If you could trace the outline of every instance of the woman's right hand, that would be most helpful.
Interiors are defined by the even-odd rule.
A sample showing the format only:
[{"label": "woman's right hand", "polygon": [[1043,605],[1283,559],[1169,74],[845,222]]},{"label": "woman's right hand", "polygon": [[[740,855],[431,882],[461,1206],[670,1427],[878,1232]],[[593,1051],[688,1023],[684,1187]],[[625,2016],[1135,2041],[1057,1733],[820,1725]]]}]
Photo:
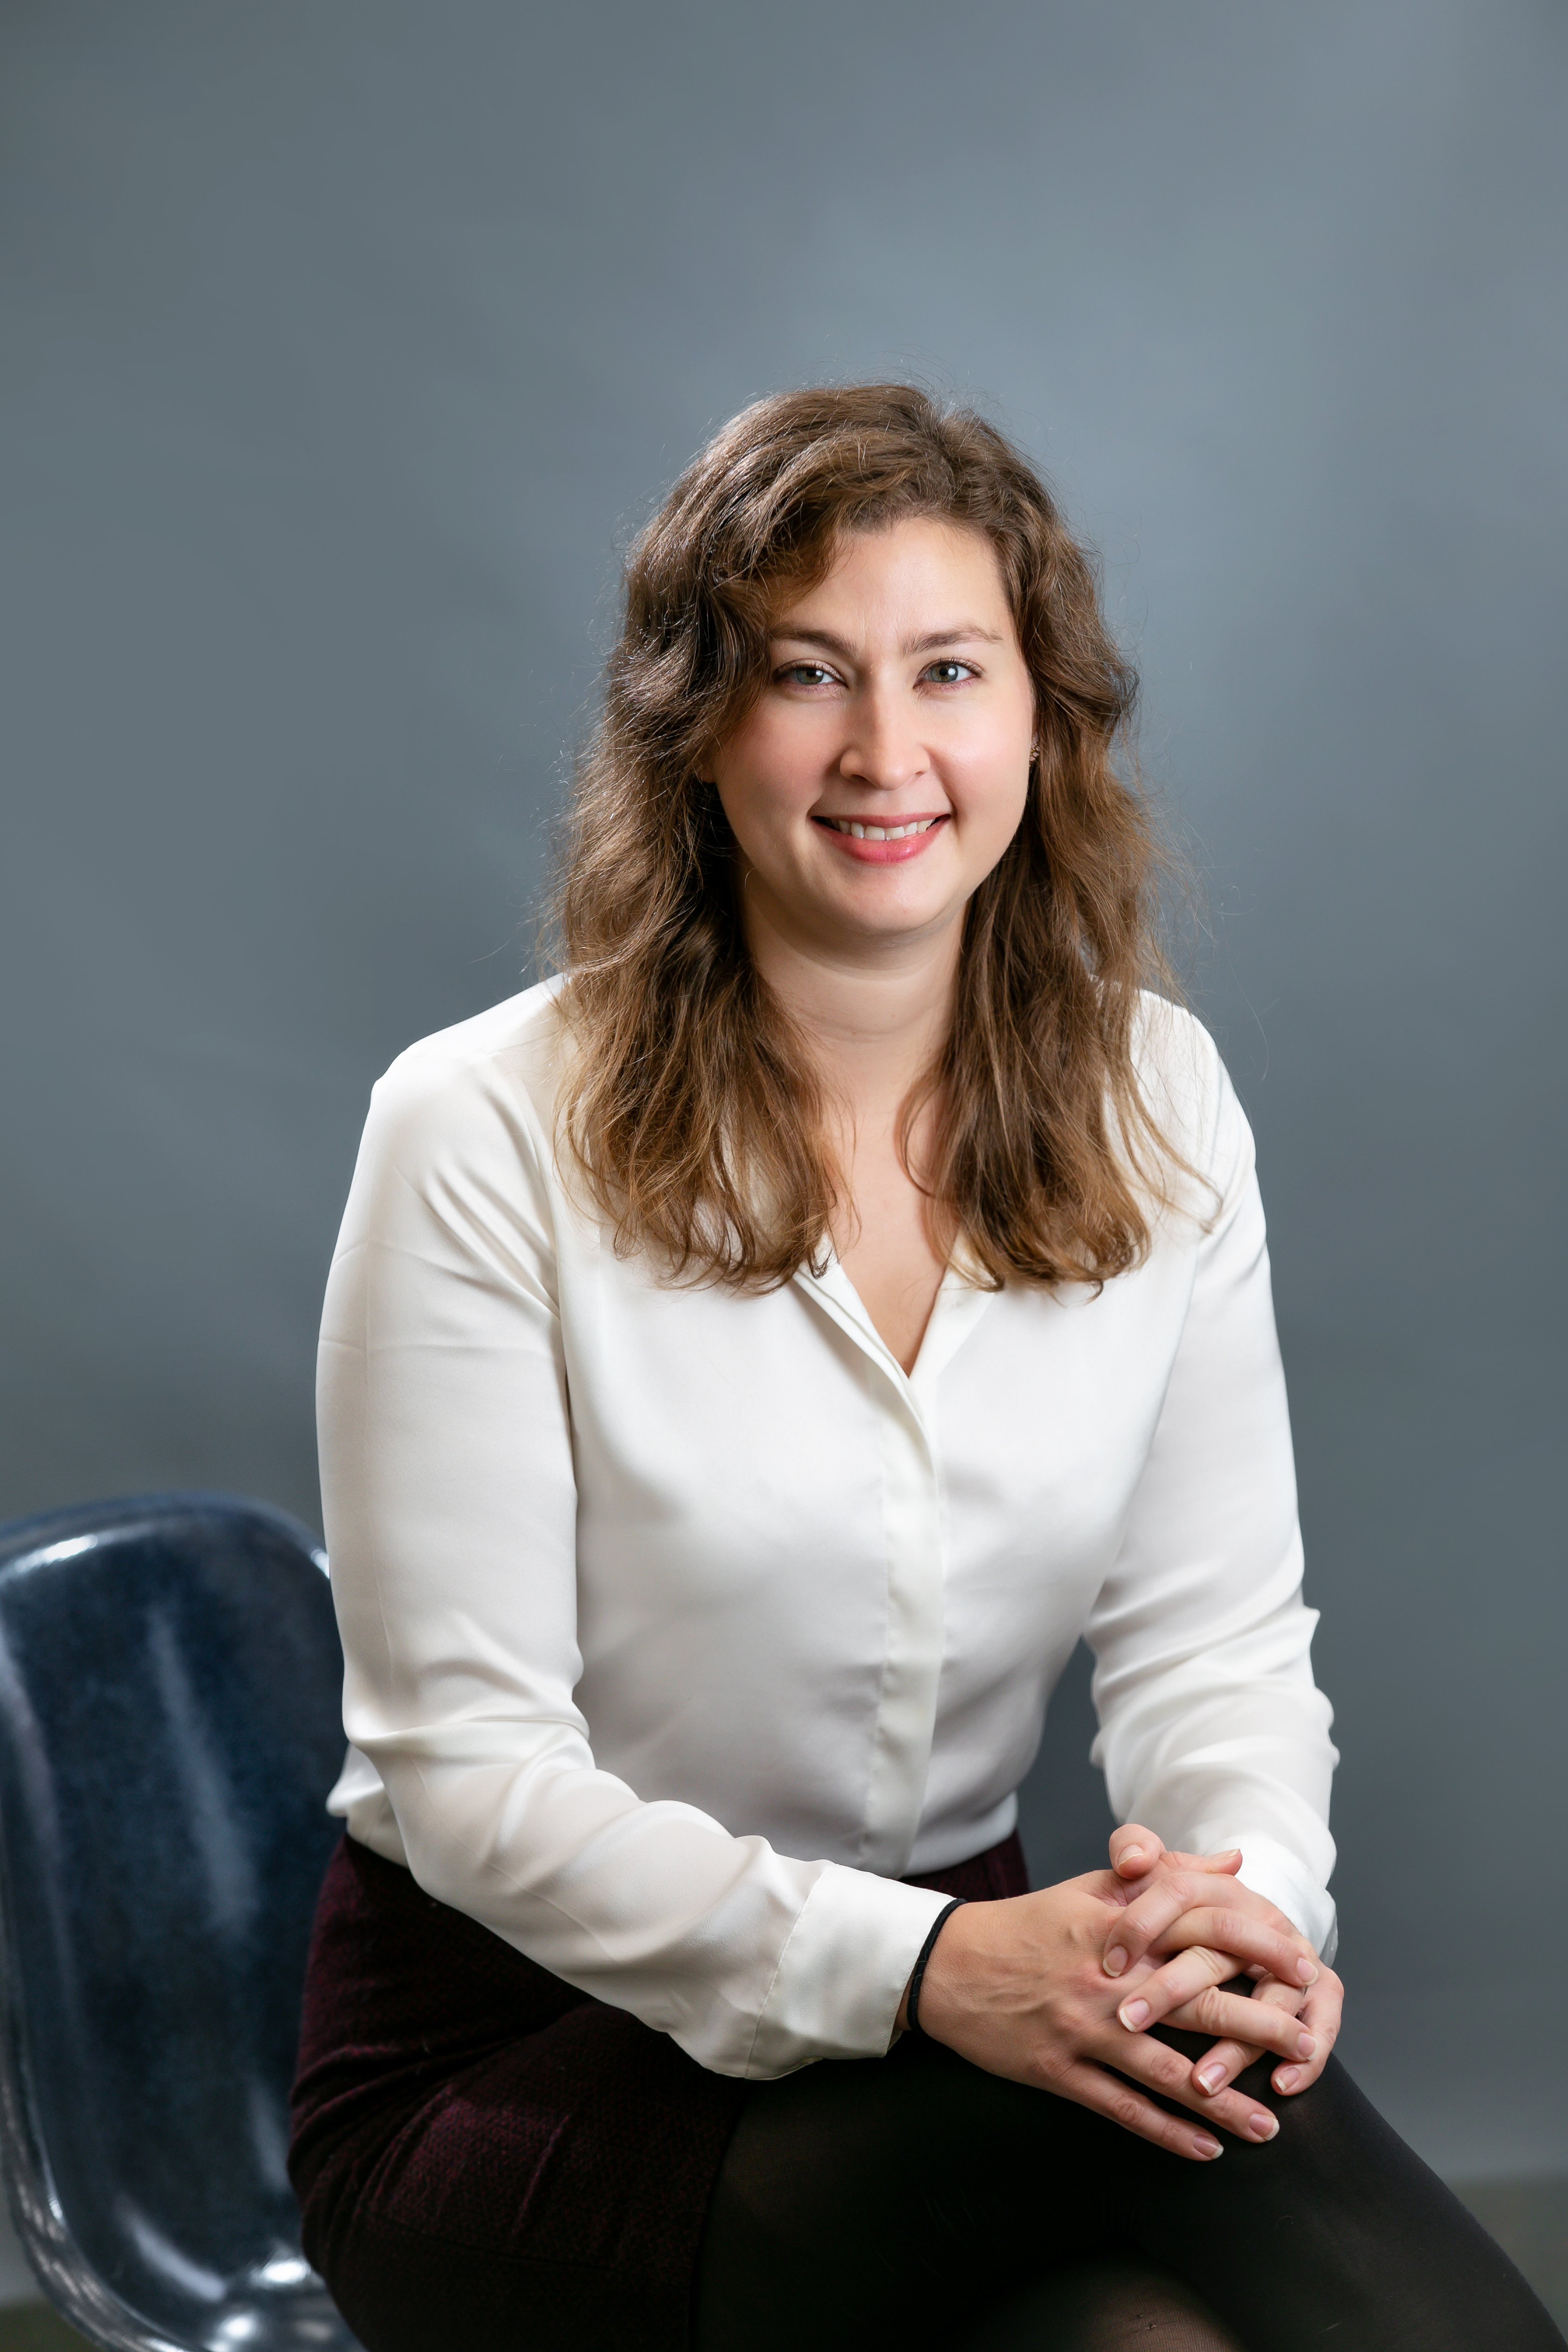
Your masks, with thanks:
[{"label": "woman's right hand", "polygon": [[[1129,1884],[1121,1899],[1127,1907],[1111,1932],[1102,1964],[1108,1976],[1121,1978],[1131,1961],[1158,1957],[1163,1964],[1140,1984],[1132,2014],[1121,2011],[1123,2021],[1143,2031],[1161,2023],[1218,2038],[1194,2063],[1193,2076],[1199,2090],[1216,2091],[1251,2065],[1266,2048],[1288,2061],[1273,2072],[1272,2087],[1282,2095],[1297,2095],[1317,2081],[1340,2034],[1344,1986],[1283,1913],[1225,1869],[1229,1859],[1167,1853],[1150,1832],[1136,1832],[1144,1848],[1129,1873],[1127,1852],[1112,1841],[1113,1866]],[[1259,1927],[1287,1938],[1295,1951],[1295,1966],[1288,1974],[1260,1963],[1247,1939]],[[1276,2010],[1293,2021],[1297,2047],[1259,2031],[1259,2019]],[[1250,1998],[1237,1997],[1229,1988],[1243,1962],[1255,1983]]]},{"label": "woman's right hand", "polygon": [[[1256,2144],[1274,2137],[1278,2121],[1259,2102],[1228,2087],[1209,2097],[1196,2087],[1191,2063],[1147,2032],[1128,2031],[1116,2013],[1155,1965],[1145,1956],[1112,1979],[1101,1965],[1110,1927],[1127,1907],[1128,1889],[1113,1872],[1102,1870],[1026,1896],[966,1904],[949,1915],[928,1961],[920,1995],[921,2031],[987,2071],[1070,2098],[1175,2154],[1194,2160],[1211,2160],[1223,2151],[1211,2125]],[[1298,1946],[1248,1921],[1244,1958],[1286,1979],[1297,1969]],[[1247,2019],[1254,2040],[1292,2056],[1299,2028],[1284,2011],[1260,2008]],[[1194,2123],[1165,2112],[1148,2093],[1169,2099],[1203,2119]]]}]

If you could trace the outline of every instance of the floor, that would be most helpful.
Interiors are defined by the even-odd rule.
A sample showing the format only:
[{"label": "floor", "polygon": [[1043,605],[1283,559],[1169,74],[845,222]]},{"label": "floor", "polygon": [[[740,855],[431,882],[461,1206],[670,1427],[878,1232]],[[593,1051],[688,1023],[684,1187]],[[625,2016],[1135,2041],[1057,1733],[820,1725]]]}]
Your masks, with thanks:
[{"label": "floor", "polygon": [[[1568,2334],[1568,2180],[1455,2184],[1460,2196],[1518,2263],[1561,2327]],[[0,2352],[70,2352],[84,2341],[45,2305],[34,2303],[0,2308]]]}]

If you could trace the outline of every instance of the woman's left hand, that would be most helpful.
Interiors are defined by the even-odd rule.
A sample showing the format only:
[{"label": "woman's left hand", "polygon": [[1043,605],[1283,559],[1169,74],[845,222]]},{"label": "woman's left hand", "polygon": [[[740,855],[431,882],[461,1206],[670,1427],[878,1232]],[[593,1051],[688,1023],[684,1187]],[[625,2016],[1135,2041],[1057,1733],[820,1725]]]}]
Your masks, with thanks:
[{"label": "woman's left hand", "polygon": [[[1105,1972],[1113,1978],[1136,1969],[1140,1979],[1121,2014],[1130,2030],[1145,2031],[1156,2023],[1223,2036],[1193,2064],[1193,2084],[1206,2095],[1215,2095],[1262,2054],[1262,2045],[1245,2038],[1247,2013],[1253,2002],[1265,2002],[1300,2019],[1302,2038],[1298,2055],[1275,2066],[1271,2085],[1280,2095],[1298,2095],[1319,2077],[1340,2031],[1344,1988],[1281,1912],[1237,1880],[1240,1853],[1204,1856],[1169,1852],[1155,1833],[1136,1823],[1114,1832],[1110,1844],[1113,1869],[1127,1889],[1127,1910],[1107,1938]],[[1254,1962],[1243,1970],[1231,1946],[1247,1941],[1247,1927],[1284,1935],[1312,1962],[1312,1980],[1304,1987]],[[1256,1980],[1251,1999],[1221,1989],[1244,1971]],[[1164,1963],[1145,1976],[1138,1964],[1152,1958]]]}]

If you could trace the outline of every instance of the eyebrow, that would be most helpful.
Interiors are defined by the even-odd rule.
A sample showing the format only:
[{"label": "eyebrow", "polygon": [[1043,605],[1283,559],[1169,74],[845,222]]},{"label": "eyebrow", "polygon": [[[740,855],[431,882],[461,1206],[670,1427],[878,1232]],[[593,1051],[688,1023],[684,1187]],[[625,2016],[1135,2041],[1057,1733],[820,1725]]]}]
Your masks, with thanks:
[{"label": "eyebrow", "polygon": [[[949,646],[975,641],[1003,643],[1001,635],[974,623],[963,623],[903,642],[900,649],[906,656],[929,652]],[[770,632],[770,641],[781,640],[815,645],[847,659],[853,658],[852,648],[831,632],[814,628],[782,625]]]}]

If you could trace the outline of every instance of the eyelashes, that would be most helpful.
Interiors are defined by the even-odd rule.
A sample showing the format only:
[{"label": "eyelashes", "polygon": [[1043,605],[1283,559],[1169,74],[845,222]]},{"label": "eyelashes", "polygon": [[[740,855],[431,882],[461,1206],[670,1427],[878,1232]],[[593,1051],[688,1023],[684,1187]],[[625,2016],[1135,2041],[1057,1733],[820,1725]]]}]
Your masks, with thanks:
[{"label": "eyelashes", "polygon": [[[779,666],[772,674],[774,684],[795,683],[808,687],[842,686],[846,682],[825,665],[814,662],[797,662]],[[921,671],[919,682],[928,682],[940,687],[956,686],[982,675],[974,664],[956,657],[942,656],[932,661]],[[959,676],[937,678],[931,676],[933,671],[957,672]]]}]

